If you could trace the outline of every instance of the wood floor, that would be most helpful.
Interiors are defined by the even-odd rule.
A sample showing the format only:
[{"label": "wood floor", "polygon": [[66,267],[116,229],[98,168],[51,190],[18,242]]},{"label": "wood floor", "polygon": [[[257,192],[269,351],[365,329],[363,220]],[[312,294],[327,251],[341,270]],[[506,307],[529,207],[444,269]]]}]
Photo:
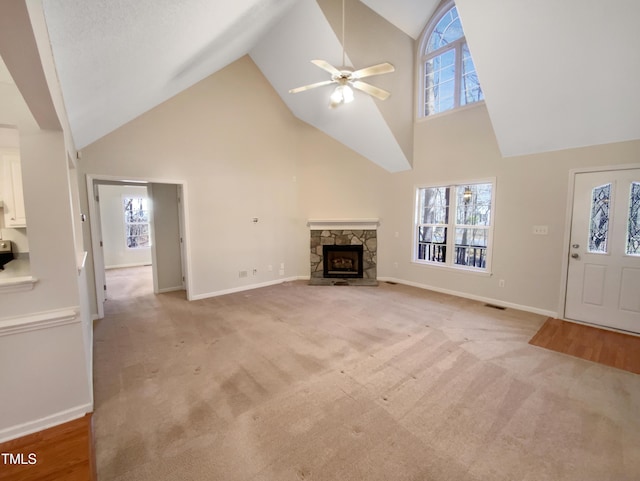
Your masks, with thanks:
[{"label": "wood floor", "polygon": [[96,479],[91,430],[91,413],[81,418],[46,430],[0,444],[0,481],[92,481]]},{"label": "wood floor", "polygon": [[555,319],[550,317],[531,340],[530,344],[591,361],[635,373],[640,375],[640,337],[625,334]]}]

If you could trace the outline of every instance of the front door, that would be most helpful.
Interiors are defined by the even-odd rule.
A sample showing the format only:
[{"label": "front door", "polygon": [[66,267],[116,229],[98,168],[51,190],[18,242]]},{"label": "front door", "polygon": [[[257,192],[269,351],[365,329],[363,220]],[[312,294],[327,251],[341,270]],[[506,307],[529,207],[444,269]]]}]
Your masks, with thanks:
[{"label": "front door", "polygon": [[640,333],[640,169],[620,170],[583,173],[575,174],[574,196],[565,309],[565,318],[633,332]]}]

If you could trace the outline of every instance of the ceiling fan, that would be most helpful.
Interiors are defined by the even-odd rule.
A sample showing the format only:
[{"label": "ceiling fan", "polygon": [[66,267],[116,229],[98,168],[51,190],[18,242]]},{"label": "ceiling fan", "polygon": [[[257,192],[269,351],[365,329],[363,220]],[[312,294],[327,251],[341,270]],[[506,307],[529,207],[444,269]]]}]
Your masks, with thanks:
[{"label": "ceiling fan", "polygon": [[325,60],[312,60],[311,63],[331,74],[331,79],[299,87],[289,90],[290,93],[297,93],[327,85],[338,84],[330,98],[330,108],[334,108],[342,104],[351,102],[354,98],[352,87],[368,94],[381,100],[385,100],[390,96],[390,92],[387,91],[360,80],[367,77],[388,73],[395,71],[394,66],[387,62],[360,69],[354,71],[344,67],[346,58],[345,49],[346,42],[345,37],[345,0],[342,0],[342,63],[343,67],[339,69],[335,67]]}]

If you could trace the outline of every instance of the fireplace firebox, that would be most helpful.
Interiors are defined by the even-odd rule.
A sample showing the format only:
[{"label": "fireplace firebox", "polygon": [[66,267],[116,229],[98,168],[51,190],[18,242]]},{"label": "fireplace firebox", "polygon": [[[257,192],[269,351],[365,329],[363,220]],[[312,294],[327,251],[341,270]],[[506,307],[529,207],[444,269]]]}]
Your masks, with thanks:
[{"label": "fireplace firebox", "polygon": [[363,245],[323,245],[323,274],[325,278],[363,278]]}]

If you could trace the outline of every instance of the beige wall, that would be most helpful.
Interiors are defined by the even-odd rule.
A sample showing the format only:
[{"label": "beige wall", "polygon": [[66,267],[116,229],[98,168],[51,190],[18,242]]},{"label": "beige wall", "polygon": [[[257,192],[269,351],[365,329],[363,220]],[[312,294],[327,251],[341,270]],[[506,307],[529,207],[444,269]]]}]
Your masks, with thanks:
[{"label": "beige wall", "polygon": [[[569,172],[573,168],[640,162],[640,141],[504,159],[500,154],[484,104],[418,122],[414,125],[414,170],[392,175],[313,128],[291,117],[251,60],[246,57],[85,149],[82,168],[86,173],[186,180],[187,190],[192,296],[197,297],[230,291],[281,279],[278,272],[280,263],[285,263],[285,276],[309,276],[307,218],[380,218],[378,276],[553,314],[561,308],[562,267]],[[496,178],[496,203],[492,276],[443,269],[411,263],[415,186]],[[549,236],[533,236],[533,225],[549,225]],[[240,270],[248,270],[249,278],[238,278]],[[251,275],[253,267],[259,269],[256,278]],[[505,280],[505,288],[498,287],[499,279]]]},{"label": "beige wall", "polygon": [[[80,168],[83,173],[130,178],[145,178],[162,183],[185,182],[187,265],[191,297],[199,298],[246,286],[274,281],[296,274],[296,255],[291,243],[297,215],[296,163],[300,154],[295,135],[306,127],[293,117],[250,59],[245,57],[84,149]],[[240,271],[248,271],[248,277],[239,277]],[[284,276],[279,274],[281,264],[285,265]],[[88,226],[85,226],[85,239],[89,238]]]},{"label": "beige wall", "polygon": [[[32,276],[37,279],[32,289],[15,292],[5,290],[0,293],[0,351],[3,361],[0,365],[0,378],[2,382],[2,408],[0,412],[0,441],[17,437],[81,416],[92,409],[90,366],[89,311],[84,309],[83,286],[83,273],[78,271],[75,240],[73,235],[72,202],[65,135],[62,131],[40,130],[15,84],[1,82],[0,87],[0,124],[17,126],[20,134],[20,149],[26,216],[28,220],[28,241]],[[11,46],[20,50],[26,69],[29,65],[29,53],[19,38]],[[25,35],[30,34],[25,26]]]},{"label": "beige wall", "polygon": [[[503,158],[500,154],[486,109],[483,104],[468,109],[415,123],[415,155],[413,171],[393,175],[389,182],[388,198],[394,201],[386,203],[385,218],[390,220],[383,230],[380,274],[424,285],[502,301],[540,310],[557,312],[561,305],[562,271],[569,177],[570,169],[640,162],[640,142],[630,142],[567,150],[520,157]],[[496,177],[496,192],[493,275],[489,277],[451,271],[411,263],[414,195],[415,186],[481,179]],[[533,225],[549,225],[549,236],[532,235]],[[498,288],[499,279],[505,279],[505,288]],[[398,239],[392,235],[399,232]]]},{"label": "beige wall", "polygon": [[[83,173],[128,178],[145,178],[184,181],[187,212],[187,238],[191,297],[198,298],[293,277],[309,275],[307,218],[340,218],[379,217],[384,199],[380,194],[390,174],[318,130],[294,118],[248,56],[244,58],[84,149],[80,168]],[[247,271],[249,277],[239,278],[239,271]],[[279,273],[284,263],[284,275]]]},{"label": "beige wall", "polygon": [[[70,192],[64,137],[61,132],[39,130],[28,113],[28,109],[15,85],[0,84],[0,124],[17,126],[20,133],[20,150],[25,208],[28,221],[28,241],[31,263],[31,274],[39,280],[35,290],[1,296],[2,307],[0,319],[78,305],[78,292],[75,247],[72,228]],[[60,282],[66,278],[69,282]]]}]

